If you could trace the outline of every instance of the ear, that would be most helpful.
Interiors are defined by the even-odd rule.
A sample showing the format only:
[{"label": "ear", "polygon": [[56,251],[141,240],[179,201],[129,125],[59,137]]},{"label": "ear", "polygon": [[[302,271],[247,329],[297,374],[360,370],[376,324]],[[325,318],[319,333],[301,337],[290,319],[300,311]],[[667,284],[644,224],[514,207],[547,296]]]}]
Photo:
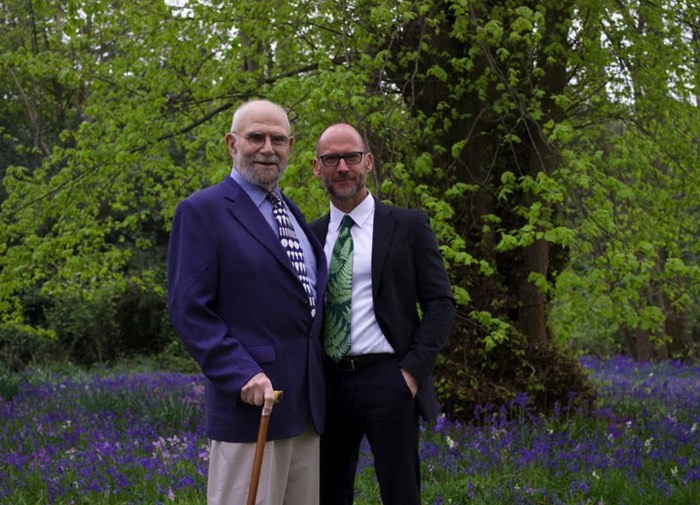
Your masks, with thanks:
[{"label": "ear", "polygon": [[225,142],[229,153],[233,159],[235,159],[237,152],[236,139],[232,132],[230,132],[225,135]]},{"label": "ear", "polygon": [[373,157],[371,152],[367,152],[365,156],[367,171],[372,171],[373,167]]},{"label": "ear", "polygon": [[313,172],[316,177],[320,177],[321,175],[321,169],[319,161],[316,157],[312,161]]}]

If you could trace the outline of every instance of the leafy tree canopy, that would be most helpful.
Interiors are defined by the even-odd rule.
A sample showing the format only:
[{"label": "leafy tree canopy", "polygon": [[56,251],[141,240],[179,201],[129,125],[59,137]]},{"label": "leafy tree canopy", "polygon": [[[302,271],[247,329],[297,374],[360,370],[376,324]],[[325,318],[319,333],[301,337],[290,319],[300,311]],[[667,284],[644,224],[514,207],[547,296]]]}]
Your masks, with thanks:
[{"label": "leafy tree canopy", "polygon": [[[164,296],[164,253],[174,205],[193,190],[218,182],[231,168],[223,141],[235,108],[245,100],[264,96],[287,107],[297,141],[283,187],[312,219],[324,213],[328,201],[310,171],[316,136],[331,122],[341,120],[361,125],[378,162],[371,190],[380,198],[429,211],[453,281],[461,316],[442,366],[463,371],[441,382],[445,390],[456,388],[460,402],[487,381],[497,390],[502,377],[493,372],[504,349],[523,364],[522,352],[567,343],[585,350],[630,350],[640,357],[692,356],[697,346],[698,250],[699,171],[695,169],[700,118],[697,106],[698,6],[691,2],[584,1],[386,0],[270,0],[263,2],[180,0],[9,1],[0,6],[4,29],[0,34],[0,119],[3,186],[0,219],[0,319],[5,330],[56,335],[47,307],[68,296],[91,301],[106,284],[123,293],[134,287]],[[543,390],[541,376],[522,365],[518,385]],[[475,365],[487,375],[468,376]]]}]

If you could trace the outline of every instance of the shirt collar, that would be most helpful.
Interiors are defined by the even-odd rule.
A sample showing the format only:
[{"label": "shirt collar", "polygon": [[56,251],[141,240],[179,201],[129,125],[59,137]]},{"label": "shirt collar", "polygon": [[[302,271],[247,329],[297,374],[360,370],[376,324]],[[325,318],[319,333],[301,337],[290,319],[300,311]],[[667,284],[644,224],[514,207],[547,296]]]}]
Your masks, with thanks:
[{"label": "shirt collar", "polygon": [[[374,212],[375,204],[374,199],[369,191],[367,197],[356,207],[349,214],[357,227],[362,228],[367,222],[369,218]],[[338,230],[345,213],[338,209],[331,203],[330,208],[330,218],[329,229]]]},{"label": "shirt collar", "polygon": [[[245,179],[243,175],[234,167],[231,172],[231,176],[243,189],[257,207],[260,207],[261,205],[266,199],[268,192],[261,187],[251,183]],[[278,185],[276,185],[273,191],[281,198]]]}]

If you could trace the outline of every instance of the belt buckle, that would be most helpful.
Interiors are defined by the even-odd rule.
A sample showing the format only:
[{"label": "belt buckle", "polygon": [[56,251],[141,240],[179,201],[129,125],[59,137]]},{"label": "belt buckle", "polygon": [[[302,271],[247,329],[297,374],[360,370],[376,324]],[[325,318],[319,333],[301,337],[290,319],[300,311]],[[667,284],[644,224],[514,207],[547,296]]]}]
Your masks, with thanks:
[{"label": "belt buckle", "polygon": [[338,363],[338,369],[343,372],[353,372],[357,370],[356,365],[357,359],[351,356],[347,356],[341,359]]}]

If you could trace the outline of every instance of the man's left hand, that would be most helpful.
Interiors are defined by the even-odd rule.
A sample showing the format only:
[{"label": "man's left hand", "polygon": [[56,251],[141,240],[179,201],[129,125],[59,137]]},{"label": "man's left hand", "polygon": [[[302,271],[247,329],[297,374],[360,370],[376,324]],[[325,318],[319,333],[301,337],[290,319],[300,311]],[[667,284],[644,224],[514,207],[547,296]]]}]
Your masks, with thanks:
[{"label": "man's left hand", "polygon": [[411,373],[406,370],[402,368],[401,372],[408,387],[411,392],[412,396],[415,398],[418,388],[418,384],[416,380]]}]

